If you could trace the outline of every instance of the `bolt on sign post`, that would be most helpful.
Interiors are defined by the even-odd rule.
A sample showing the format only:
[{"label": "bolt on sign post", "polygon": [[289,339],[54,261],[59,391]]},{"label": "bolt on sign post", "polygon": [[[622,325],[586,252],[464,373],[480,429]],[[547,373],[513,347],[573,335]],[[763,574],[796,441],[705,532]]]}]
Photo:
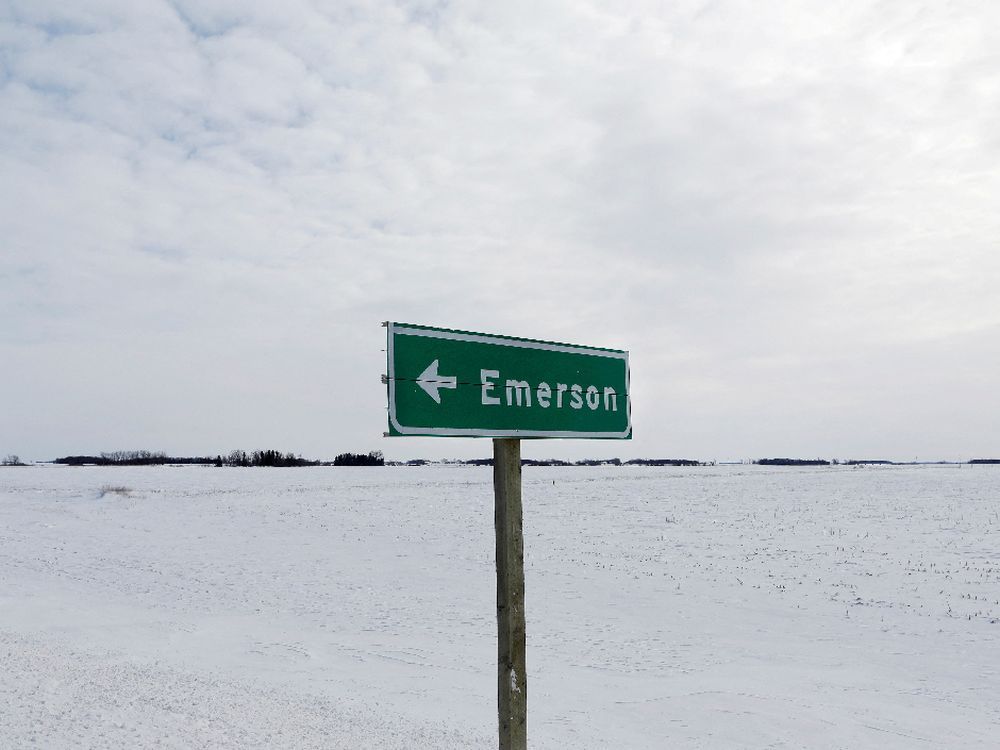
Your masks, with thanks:
[{"label": "bolt on sign post", "polygon": [[387,326],[387,354],[388,436],[493,437],[497,586],[499,750],[526,750],[527,680],[525,665],[525,630],[520,438],[631,439],[628,355],[627,351],[389,322]]}]

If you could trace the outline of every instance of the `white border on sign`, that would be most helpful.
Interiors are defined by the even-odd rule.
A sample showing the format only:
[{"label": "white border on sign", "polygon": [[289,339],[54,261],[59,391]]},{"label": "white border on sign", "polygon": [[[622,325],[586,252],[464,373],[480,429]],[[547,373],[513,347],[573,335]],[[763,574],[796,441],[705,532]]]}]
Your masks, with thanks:
[{"label": "white border on sign", "polygon": [[[563,344],[512,339],[484,334],[464,333],[402,326],[389,322],[387,328],[388,341],[387,345],[389,404],[389,417],[392,427],[403,436],[447,436],[528,438],[537,437],[595,439],[625,439],[631,434],[631,400],[629,390],[630,373],[627,353]],[[600,432],[521,430],[487,430],[472,428],[407,427],[400,424],[396,416],[395,378],[394,367],[394,339],[396,335],[409,335],[503,346],[596,356],[622,360],[625,365],[625,398],[627,422],[627,429],[622,432]]]}]

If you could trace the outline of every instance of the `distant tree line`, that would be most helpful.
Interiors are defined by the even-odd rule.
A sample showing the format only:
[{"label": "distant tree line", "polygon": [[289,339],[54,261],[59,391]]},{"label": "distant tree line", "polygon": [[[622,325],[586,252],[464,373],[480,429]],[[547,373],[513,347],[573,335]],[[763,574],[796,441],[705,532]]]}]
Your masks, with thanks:
[{"label": "distant tree line", "polygon": [[283,453],[277,450],[271,449],[267,450],[259,450],[248,453],[242,450],[235,450],[226,456],[217,456],[214,462],[214,466],[251,467],[287,467],[316,466],[320,465],[320,461],[307,460],[291,452]]},{"label": "distant tree line", "polygon": [[[387,464],[381,451],[373,451],[366,453],[341,453],[331,461],[307,460],[293,453],[270,449],[251,451],[235,450],[226,455],[221,454],[214,457],[169,457],[166,453],[144,450],[103,452],[98,455],[76,455],[57,458],[51,463],[74,466],[90,465],[107,466],[113,465],[134,466],[159,465],[206,465],[240,467],[358,466],[383,466]],[[523,466],[550,466],[559,467],[582,466],[669,466],[688,467],[714,465],[714,462],[701,462],[690,459],[664,458],[640,458],[623,461],[618,458],[569,461],[558,459],[525,459],[521,460]],[[832,461],[823,459],[761,458],[751,463],[762,466],[895,465],[914,465],[918,462],[898,462],[880,459]],[[454,459],[438,462],[422,459],[388,462],[392,465],[421,466],[436,463],[455,465],[493,466],[493,458],[466,459]],[[0,460],[1,466],[24,466],[18,455],[10,454]],[[1000,458],[977,458],[967,462],[973,465],[1000,465]],[[919,462],[924,463],[949,463],[945,462]]]},{"label": "distant tree line", "polygon": [[227,454],[214,457],[183,457],[169,456],[162,452],[153,452],[144,450],[104,452],[98,455],[80,455],[68,456],[55,459],[52,463],[74,466],[90,465],[105,466],[117,465],[126,466],[165,465],[197,465],[243,467],[292,467],[321,465],[320,461],[309,460],[290,452],[268,449],[248,452],[243,450],[235,450]]},{"label": "distant tree line", "polygon": [[626,465],[657,466],[697,466],[706,465],[701,462],[688,459],[634,459],[626,462]]},{"label": "distant tree line", "polygon": [[[839,461],[835,459],[831,461],[820,459],[769,458],[771,459],[759,459],[752,463],[767,466],[817,466],[836,465],[853,466],[876,465],[904,466],[921,465],[958,465],[962,462],[938,461],[922,461],[900,462],[882,459],[866,459],[860,460],[854,459]],[[1000,459],[973,459],[967,462],[973,465],[1000,465]]]},{"label": "distant tree line", "polygon": [[[633,459],[623,462],[620,458],[602,459],[583,459],[572,462],[558,459],[532,459],[522,458],[521,465],[526,466],[569,467],[578,466],[700,466],[705,464],[694,460],[686,459]],[[481,466],[493,466],[493,458],[481,458],[450,462],[462,465]],[[431,463],[423,459],[416,459],[405,462],[406,466],[421,466]]]},{"label": "distant tree line", "polygon": [[[557,459],[541,459],[543,460],[522,458],[521,463],[522,466],[544,466],[565,467],[584,464],[580,463],[576,464],[568,461]],[[483,458],[479,459],[469,459],[458,463],[471,466],[491,466],[495,463],[493,458]],[[428,463],[427,461],[417,460],[421,463],[412,462],[406,462],[410,465],[424,465]],[[596,463],[589,465],[598,465]]]},{"label": "distant tree line", "polygon": [[194,464],[211,463],[211,458],[187,458],[171,457],[161,452],[153,452],[145,450],[125,451],[103,452],[97,456],[85,455],[69,456],[55,459],[53,463],[77,466],[82,465],[97,465],[101,466],[114,465],[139,466],[143,465]]},{"label": "distant tree line", "polygon": [[24,466],[27,465],[23,463],[18,455],[14,454],[8,454],[1,462],[0,460],[0,465],[7,466]]},{"label": "distant tree line", "polygon": [[767,458],[755,460],[754,464],[765,466],[829,466],[831,462],[824,459],[803,459],[781,458]]},{"label": "distant tree line", "polygon": [[365,454],[355,453],[343,453],[336,456],[333,462],[333,466],[384,466],[385,462],[384,457],[381,451],[373,451]]}]

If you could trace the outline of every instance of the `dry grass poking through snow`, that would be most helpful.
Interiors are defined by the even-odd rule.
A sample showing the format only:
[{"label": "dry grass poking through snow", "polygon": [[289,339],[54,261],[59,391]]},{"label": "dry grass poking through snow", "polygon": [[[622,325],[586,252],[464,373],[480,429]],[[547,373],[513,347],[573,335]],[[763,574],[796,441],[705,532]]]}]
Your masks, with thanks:
[{"label": "dry grass poking through snow", "polygon": [[102,498],[109,494],[116,494],[128,497],[132,491],[131,488],[119,485],[103,485],[99,491],[98,497]]}]

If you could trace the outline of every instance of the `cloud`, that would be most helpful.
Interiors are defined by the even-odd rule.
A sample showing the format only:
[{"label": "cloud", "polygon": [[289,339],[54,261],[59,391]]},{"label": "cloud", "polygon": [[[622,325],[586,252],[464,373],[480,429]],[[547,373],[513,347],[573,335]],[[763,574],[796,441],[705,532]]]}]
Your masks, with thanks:
[{"label": "cloud", "polygon": [[[760,451],[820,453],[853,450],[857,424],[886,412],[885,394],[896,388],[910,401],[945,402],[964,419],[991,394],[978,376],[995,363],[998,347],[998,141],[992,121],[1000,100],[996,12],[979,4],[893,3],[866,6],[820,3],[502,3],[126,2],[119,0],[75,4],[19,0],[0,11],[0,190],[2,358],[0,385],[23,394],[24,411],[0,428],[0,444],[23,455],[133,447],[212,452],[288,438],[285,448],[315,455],[372,448],[443,455],[483,451],[460,441],[382,443],[381,320],[387,318],[631,348],[637,440],[600,450],[721,455]],[[918,419],[893,406],[891,428],[864,436],[860,449],[908,456]],[[938,452],[990,452],[991,432],[974,419],[967,434],[927,445]],[[93,400],[120,416],[95,432]],[[594,444],[549,442],[552,453],[594,452]],[[931,434],[950,434],[936,411]],[[30,418],[56,404],[48,423]]]}]

